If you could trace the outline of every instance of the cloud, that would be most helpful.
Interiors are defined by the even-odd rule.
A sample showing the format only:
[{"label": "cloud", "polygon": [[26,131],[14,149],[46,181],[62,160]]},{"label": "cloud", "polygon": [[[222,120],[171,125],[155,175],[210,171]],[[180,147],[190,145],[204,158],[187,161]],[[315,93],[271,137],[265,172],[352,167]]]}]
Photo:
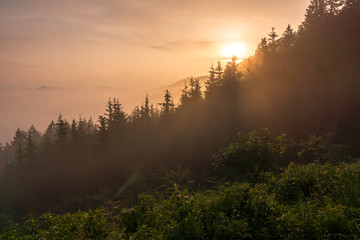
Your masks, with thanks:
[{"label": "cloud", "polygon": [[17,67],[32,68],[37,67],[41,67],[43,66],[39,65],[24,63],[11,61],[4,61],[0,60],[0,68]]},{"label": "cloud", "polygon": [[215,43],[211,41],[186,41],[182,42],[165,42],[159,45],[150,45],[149,47],[157,50],[170,51],[184,50],[188,49],[199,48],[204,48],[212,46]]},{"label": "cloud", "polygon": [[109,86],[103,85],[99,86],[97,86],[95,90],[100,91],[113,91],[114,89],[114,88]]}]

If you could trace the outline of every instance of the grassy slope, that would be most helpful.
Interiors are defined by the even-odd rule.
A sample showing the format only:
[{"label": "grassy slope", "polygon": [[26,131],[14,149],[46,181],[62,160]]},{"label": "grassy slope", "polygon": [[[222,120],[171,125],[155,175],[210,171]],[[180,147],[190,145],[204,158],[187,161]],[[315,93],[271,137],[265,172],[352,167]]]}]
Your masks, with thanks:
[{"label": "grassy slope", "polygon": [[137,205],[129,209],[123,209],[115,205],[92,211],[60,215],[46,214],[37,219],[30,217],[22,225],[10,227],[1,235],[0,239],[356,239],[360,237],[360,161],[351,164],[325,165],[316,164],[302,165],[291,164],[282,174],[276,176],[269,174],[265,182],[260,184],[252,185],[245,183],[229,183],[221,184],[214,189],[201,192],[191,193],[181,187],[174,186],[173,193],[163,199],[156,199],[151,196],[140,195]]}]

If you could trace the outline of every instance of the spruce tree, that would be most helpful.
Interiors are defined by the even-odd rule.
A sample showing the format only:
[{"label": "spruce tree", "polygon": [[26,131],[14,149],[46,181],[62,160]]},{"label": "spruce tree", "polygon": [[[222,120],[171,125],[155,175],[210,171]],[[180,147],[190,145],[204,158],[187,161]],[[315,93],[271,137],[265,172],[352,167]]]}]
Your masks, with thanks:
[{"label": "spruce tree", "polygon": [[131,123],[134,125],[135,125],[140,121],[141,117],[141,111],[139,107],[137,106],[135,106],[131,113],[130,118]]},{"label": "spruce tree", "polygon": [[16,132],[13,140],[11,144],[11,148],[15,150],[15,159],[13,159],[9,160],[11,161],[10,164],[11,164],[15,163],[12,161],[16,160],[16,164],[20,164],[24,162],[26,157],[26,150],[27,134],[24,130],[20,130],[19,127]]},{"label": "spruce tree", "polygon": [[302,26],[303,28],[307,29],[319,23],[324,22],[327,18],[328,15],[326,7],[327,6],[326,1],[326,0],[311,0],[309,5],[306,10],[305,16],[305,20],[303,21]]},{"label": "spruce tree", "polygon": [[272,29],[270,33],[268,35],[269,38],[268,39],[272,45],[273,44],[275,43],[275,39],[279,36],[278,35],[275,31],[275,29],[273,26]]},{"label": "spruce tree", "polygon": [[107,119],[103,116],[99,116],[98,121],[99,123],[96,134],[97,146],[98,144],[99,148],[104,148],[108,142],[108,136],[107,123]]},{"label": "spruce tree", "polygon": [[149,100],[148,93],[146,96],[144,105],[141,106],[141,119],[144,121],[148,121],[150,118],[150,111]]},{"label": "spruce tree", "polygon": [[282,36],[283,38],[282,37],[283,42],[283,46],[286,48],[290,47],[295,41],[295,35],[294,31],[291,27],[289,23],[285,30]]},{"label": "spruce tree", "polygon": [[113,121],[113,103],[111,102],[111,98],[109,98],[107,103],[105,111],[106,111],[105,116],[107,116],[106,120],[108,125]]},{"label": "spruce tree", "polygon": [[155,120],[156,118],[157,120],[158,115],[159,115],[157,107],[155,110],[153,103],[152,105],[151,103],[150,108],[150,114],[151,118]]},{"label": "spruce tree", "polygon": [[114,98],[112,106],[113,106],[113,116],[112,121],[113,127],[117,128],[121,128],[122,127],[126,124],[127,120],[127,116],[125,112],[122,110],[122,106],[119,102],[119,100]]},{"label": "spruce tree", "polygon": [[205,99],[207,99],[211,98],[212,93],[216,87],[217,83],[217,79],[215,78],[215,74],[216,72],[213,66],[213,64],[212,63],[209,72],[209,78],[205,83],[206,90],[205,91]]},{"label": "spruce tree", "polygon": [[52,120],[45,131],[44,136],[45,137],[49,139],[49,141],[51,141],[55,140],[56,136],[56,126],[54,121]]},{"label": "spruce tree", "polygon": [[165,91],[164,100],[164,101],[165,102],[158,104],[162,106],[162,115],[165,116],[169,116],[173,109],[174,105],[171,94],[167,88]]},{"label": "spruce tree", "polygon": [[78,141],[78,134],[77,127],[77,123],[75,119],[73,119],[71,125],[71,135],[72,141],[74,145],[77,145]]},{"label": "spruce tree", "polygon": [[41,134],[32,124],[27,133],[27,145],[26,150],[28,159],[33,159],[36,151],[37,143],[39,142],[41,135]]},{"label": "spruce tree", "polygon": [[238,57],[234,56],[232,57],[232,61],[227,63],[226,67],[224,71],[224,77],[223,84],[227,83],[228,82],[236,81],[237,79],[236,74],[237,76],[236,65],[237,58]]},{"label": "spruce tree", "polygon": [[268,50],[268,42],[266,38],[267,37],[263,37],[260,42],[257,46],[256,52],[256,56],[262,58],[266,56],[267,56]]},{"label": "spruce tree", "polygon": [[82,118],[81,115],[78,121],[78,125],[77,129],[78,137],[81,142],[85,141],[85,138],[87,138],[89,134],[88,131],[88,124],[85,118]]},{"label": "spruce tree", "polygon": [[189,88],[186,81],[185,80],[184,87],[181,91],[182,91],[182,93],[180,99],[181,105],[182,107],[186,107],[189,103],[189,98],[190,100],[189,93],[188,87]]},{"label": "spruce tree", "polygon": [[190,87],[189,96],[192,103],[197,103],[201,102],[202,98],[202,95],[200,83],[198,78],[195,78],[195,80],[192,76],[190,79]]},{"label": "spruce tree", "polygon": [[215,72],[216,80],[218,83],[221,82],[222,79],[223,69],[221,65],[221,63],[219,60],[217,63],[217,68],[216,66]]},{"label": "spruce tree", "polygon": [[[55,122],[56,140],[57,144],[60,149],[66,144],[70,127],[68,122],[62,118],[62,115],[60,114],[56,123]],[[63,151],[64,149],[60,150]]]}]

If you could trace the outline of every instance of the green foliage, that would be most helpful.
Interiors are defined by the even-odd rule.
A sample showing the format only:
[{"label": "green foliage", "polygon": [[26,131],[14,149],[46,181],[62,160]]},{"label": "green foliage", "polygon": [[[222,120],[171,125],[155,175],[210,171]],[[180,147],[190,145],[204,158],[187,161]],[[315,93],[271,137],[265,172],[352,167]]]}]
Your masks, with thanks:
[{"label": "green foliage", "polygon": [[191,172],[189,168],[183,169],[179,166],[175,169],[174,170],[166,168],[162,166],[153,174],[153,176],[152,181],[157,182],[158,182],[158,186],[155,190],[155,191],[157,195],[162,197],[171,195],[173,191],[173,187],[175,183],[180,189],[185,188],[193,188],[195,183],[193,179],[191,177]]},{"label": "green foliage", "polygon": [[306,198],[311,197],[315,194],[319,194],[321,196],[328,193],[331,189],[328,188],[329,183],[333,183],[332,179],[334,176],[335,171],[331,167],[330,165],[322,165],[310,164],[306,166],[300,166],[292,163],[284,173],[283,173],[281,178],[276,183],[276,188],[277,194],[281,200],[286,201],[295,201]]},{"label": "green foliage", "polygon": [[360,207],[359,202],[360,196],[358,188],[353,186],[359,186],[360,166],[360,161],[352,164],[324,165],[312,163],[304,166],[292,164],[281,175],[268,178],[265,183],[253,185],[236,183],[228,183],[221,185],[217,189],[200,192],[190,192],[186,190],[180,190],[175,183],[171,195],[163,199],[157,199],[148,195],[139,195],[138,204],[130,208],[121,208],[116,204],[104,210],[99,210],[60,215],[46,214],[36,219],[30,216],[22,225],[4,229],[0,239],[357,239],[360,235]]},{"label": "green foliage", "polygon": [[264,181],[266,172],[273,170],[275,167],[275,163],[280,160],[282,156],[286,151],[288,142],[285,135],[278,136],[274,139],[271,139],[269,130],[265,128],[258,131],[253,131],[245,135],[239,135],[239,141],[232,143],[222,152],[222,154],[215,157],[214,166],[218,168],[222,169],[236,179],[243,177],[255,182]]},{"label": "green foliage", "polygon": [[333,201],[347,206],[356,207],[360,206],[359,197],[360,199],[360,193],[359,189],[360,183],[359,178],[360,174],[359,169],[359,163],[350,165],[348,164],[342,164],[334,166],[327,164],[323,165],[314,163],[303,166],[292,163],[275,183],[275,190],[279,200],[283,202],[294,202],[306,199],[313,199],[320,202],[327,202],[330,198]]},{"label": "green foliage", "polygon": [[73,213],[73,214],[68,213],[63,215],[55,215],[50,213],[42,215],[39,219],[35,219],[30,215],[22,225],[0,236],[0,239],[106,239],[110,236],[114,236],[117,230],[116,230],[107,215],[103,210],[96,210],[94,211]]},{"label": "green foliage", "polygon": [[5,232],[9,230],[9,228],[15,224],[15,221],[13,220],[11,215],[5,212],[1,212],[0,215],[0,233],[3,232]]},{"label": "green foliage", "polygon": [[309,135],[308,139],[300,144],[301,148],[298,154],[300,161],[305,162],[313,161],[323,163],[334,163],[332,164],[338,163],[342,161],[350,161],[352,156],[349,156],[349,151],[347,146],[343,144],[336,143],[335,134],[336,133],[328,132],[321,136],[317,136],[313,134]]}]

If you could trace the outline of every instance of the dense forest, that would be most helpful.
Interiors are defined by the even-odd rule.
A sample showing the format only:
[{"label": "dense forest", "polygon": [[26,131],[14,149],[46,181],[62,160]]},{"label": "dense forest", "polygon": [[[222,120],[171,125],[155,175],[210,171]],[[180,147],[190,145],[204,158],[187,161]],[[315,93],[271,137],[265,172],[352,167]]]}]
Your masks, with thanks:
[{"label": "dense forest", "polygon": [[151,104],[148,97],[130,113],[124,112],[117,98],[109,98],[103,115],[94,120],[81,118],[69,121],[59,115],[42,134],[32,125],[27,131],[18,129],[13,140],[0,148],[0,239],[69,239],[330,239],[358,239],[360,235],[360,46],[360,0],[312,0],[306,11],[304,20],[295,32],[290,25],[280,34],[273,28],[260,42],[254,55],[238,63],[235,57],[223,67],[220,62],[211,65],[206,88],[202,89],[198,79],[193,78],[184,86],[179,104],[175,105],[171,93],[165,90],[163,103]]}]

